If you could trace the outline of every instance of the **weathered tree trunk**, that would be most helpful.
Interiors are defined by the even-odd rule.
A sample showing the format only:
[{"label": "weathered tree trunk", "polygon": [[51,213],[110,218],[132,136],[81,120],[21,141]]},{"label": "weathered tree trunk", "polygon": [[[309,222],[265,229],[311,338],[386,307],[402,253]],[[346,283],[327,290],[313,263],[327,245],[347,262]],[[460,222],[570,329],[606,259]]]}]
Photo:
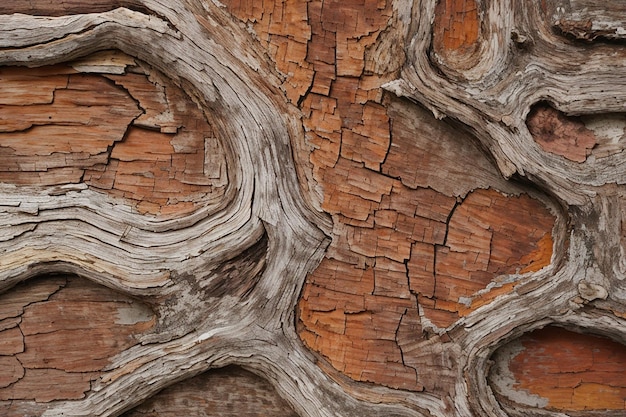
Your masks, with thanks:
[{"label": "weathered tree trunk", "polygon": [[59,416],[238,415],[259,416],[622,416],[626,411],[626,266],[625,253],[626,139],[626,10],[620,1],[523,0],[268,0],[130,0],[68,1],[12,0],[0,12],[0,414]]}]

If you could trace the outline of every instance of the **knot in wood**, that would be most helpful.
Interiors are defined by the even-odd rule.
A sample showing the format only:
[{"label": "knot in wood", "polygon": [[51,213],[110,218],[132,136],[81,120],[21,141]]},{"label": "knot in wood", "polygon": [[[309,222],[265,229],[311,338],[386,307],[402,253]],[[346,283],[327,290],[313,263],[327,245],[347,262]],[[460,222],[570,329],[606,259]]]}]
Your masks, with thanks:
[{"label": "knot in wood", "polygon": [[580,295],[584,300],[588,301],[592,301],[598,299],[606,300],[608,296],[608,292],[603,286],[582,280],[578,285],[578,291]]}]

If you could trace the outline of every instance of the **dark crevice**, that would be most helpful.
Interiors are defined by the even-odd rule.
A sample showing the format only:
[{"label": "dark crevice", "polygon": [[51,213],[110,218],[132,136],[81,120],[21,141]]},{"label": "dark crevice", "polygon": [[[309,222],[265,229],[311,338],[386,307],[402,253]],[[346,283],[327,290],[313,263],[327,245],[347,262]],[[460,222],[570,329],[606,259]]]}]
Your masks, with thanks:
[{"label": "dark crevice", "polygon": [[384,157],[380,164],[380,168],[378,173],[381,175],[388,176],[383,173],[383,167],[386,163],[387,159],[391,152],[391,148],[393,143],[393,118],[389,116],[388,112],[387,110],[386,114],[389,119],[388,124],[389,135],[389,139],[387,149]]},{"label": "dark crevice", "polygon": [[406,366],[405,360],[404,357],[404,353],[401,345],[398,340],[398,336],[402,321],[404,317],[407,313],[409,309],[405,309],[400,318],[400,320],[398,320],[398,325],[396,326],[395,333],[395,343],[398,347],[400,352],[402,364]]},{"label": "dark crevice", "polygon": [[437,291],[437,255],[439,248],[446,247],[449,230],[450,222],[452,217],[456,210],[462,203],[465,197],[458,197],[446,220],[445,224],[446,224],[444,237],[442,245],[436,244],[434,245],[433,258],[433,299]]}]

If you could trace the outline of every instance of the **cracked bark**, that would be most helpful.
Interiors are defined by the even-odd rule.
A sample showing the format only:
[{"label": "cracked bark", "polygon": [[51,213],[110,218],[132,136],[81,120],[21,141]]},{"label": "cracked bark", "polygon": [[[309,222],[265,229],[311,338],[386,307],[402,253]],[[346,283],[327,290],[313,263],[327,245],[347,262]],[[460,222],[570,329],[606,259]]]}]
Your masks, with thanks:
[{"label": "cracked bark", "polygon": [[[0,219],[0,287],[5,302],[0,303],[0,396],[4,414],[82,415],[219,414],[240,406],[237,413],[315,416],[410,415],[438,416],[571,415],[619,415],[624,409],[623,372],[613,372],[624,353],[624,224],[623,155],[625,130],[623,21],[617,1],[599,5],[584,0],[508,1],[240,1],[212,2],[147,0],[82,2],[73,0],[54,5],[41,1],[15,1],[0,14]],[[79,334],[93,334],[71,343],[55,342]],[[575,361],[561,361],[562,349],[570,349]],[[217,401],[195,400],[208,389]],[[231,391],[235,402],[219,397]],[[561,364],[547,373],[544,365]]]},{"label": "cracked bark", "polygon": [[[138,343],[137,336],[153,327],[155,319],[151,310],[127,297],[75,277],[53,276],[39,278],[20,284],[2,296],[3,312],[2,319],[13,318],[15,327],[9,327],[0,333],[2,340],[3,376],[15,376],[9,381],[4,381],[0,390],[0,408],[10,415],[24,409],[45,409],[42,404],[54,400],[83,398],[85,393],[91,389],[90,383],[113,355]],[[10,374],[11,364],[11,358],[14,366],[19,366],[20,372]]]},{"label": "cracked bark", "polygon": [[[227,185],[226,164],[222,147],[202,113],[183,92],[173,86],[166,91],[167,84],[159,80],[160,75],[145,68],[128,56],[113,52],[105,52],[66,66],[46,67],[25,71],[3,70],[3,91],[11,97],[2,113],[4,159],[0,176],[2,182],[23,185],[48,185],[61,186],[81,182],[93,189],[132,201],[139,213],[184,215],[202,205],[218,205]],[[50,85],[50,102],[32,96],[32,92],[24,87],[28,82],[49,85],[60,77],[67,78],[67,85]],[[34,141],[34,137],[46,137],[48,141]],[[79,70],[89,72],[82,75]]]},{"label": "cracked bark", "polygon": [[[624,388],[623,372],[625,352],[622,345],[609,339],[591,335],[577,333],[560,328],[547,327],[527,334],[496,352],[496,358],[501,359],[490,375],[497,394],[503,396],[503,403],[521,401],[530,405],[538,405],[549,410],[562,410],[574,415],[618,415],[623,408]],[[509,351],[513,353],[508,357],[499,357]],[[612,412],[599,412],[600,409],[617,410]],[[600,385],[602,389],[602,395],[598,395]],[[516,385],[510,385],[514,380]]]}]

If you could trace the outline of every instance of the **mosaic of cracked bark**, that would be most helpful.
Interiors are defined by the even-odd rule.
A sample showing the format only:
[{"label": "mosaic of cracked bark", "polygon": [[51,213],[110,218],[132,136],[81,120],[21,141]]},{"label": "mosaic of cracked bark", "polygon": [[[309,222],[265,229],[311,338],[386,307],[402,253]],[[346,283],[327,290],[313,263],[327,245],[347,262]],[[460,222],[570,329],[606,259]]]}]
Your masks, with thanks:
[{"label": "mosaic of cracked bark", "polygon": [[[492,189],[470,190],[492,184],[512,193],[516,186],[499,181],[497,172],[467,137],[463,138],[449,126],[426,121],[429,116],[415,108],[409,115],[393,102],[389,107],[393,126],[392,145],[383,165],[382,173],[365,170],[353,162],[339,162],[329,171],[333,175],[346,175],[348,181],[332,181],[341,187],[326,207],[335,215],[335,240],[322,264],[308,279],[300,303],[301,336],[307,345],[322,354],[338,370],[359,381],[374,382],[396,388],[420,390],[432,383],[430,373],[421,372],[422,367],[433,367],[428,359],[422,357],[418,347],[426,327],[446,328],[463,316],[497,297],[514,289],[517,280],[507,281],[506,277],[537,271],[550,264],[553,247],[552,233],[555,219],[544,203],[525,194],[507,195]],[[453,155],[462,153],[476,165],[463,167]],[[358,197],[369,204],[351,205]],[[341,199],[342,194],[350,194],[351,198]],[[372,189],[363,189],[373,183]]]},{"label": "mosaic of cracked bark", "polygon": [[[439,381],[434,382],[430,371],[422,373],[421,364],[433,368],[429,358],[421,357],[418,347],[425,327],[446,327],[468,312],[513,289],[514,284],[493,282],[498,276],[536,271],[551,263],[554,217],[543,203],[525,194],[508,196],[499,192],[519,194],[522,190],[502,180],[495,166],[472,144],[473,138],[433,118],[429,113],[382,95],[380,87],[386,80],[386,68],[368,68],[367,51],[384,29],[391,12],[390,2],[367,2],[327,5],[314,2],[297,9],[281,6],[253,7],[249,2],[227,2],[233,14],[252,23],[261,41],[276,46],[277,66],[290,74],[285,86],[293,101],[298,101],[305,114],[306,139],[315,147],[310,156],[315,178],[325,188],[323,209],[334,217],[333,242],[320,267],[308,278],[299,303],[300,336],[309,347],[322,355],[337,370],[356,380],[416,391],[429,390],[449,373],[442,369]],[[475,2],[446,2],[439,5],[437,47],[471,52],[478,35],[477,10]],[[303,52],[283,59],[280,47]],[[378,62],[392,61],[389,50],[378,55]],[[417,311],[420,306],[425,312],[426,326]],[[466,224],[478,212],[485,217]],[[286,35],[293,32],[306,35],[303,39]]]},{"label": "mosaic of cracked bark", "polygon": [[[226,162],[222,147],[200,109],[179,89],[147,67],[120,53],[104,52],[72,64],[30,69],[4,67],[0,71],[0,181],[20,185],[51,186],[84,183],[92,189],[123,199],[140,213],[159,215],[184,215],[202,206],[219,204],[227,183]],[[36,91],[29,87],[36,84]]]},{"label": "mosaic of cracked bark", "polygon": [[[8,226],[0,230],[0,263],[8,286],[58,265],[153,302],[155,320],[144,307],[120,314],[132,302],[69,275],[28,280],[2,295],[7,312],[0,323],[0,414],[110,415],[259,414],[328,416],[381,415],[468,416],[566,413],[573,416],[614,417],[625,413],[624,346],[592,334],[624,339],[625,161],[625,8],[618,1],[544,0],[540,2],[481,0],[288,0],[225,0],[220,2],[117,0],[47,2],[16,0],[0,12],[0,63],[38,68],[0,67],[0,184],[8,199],[0,207]],[[104,48],[117,48],[152,64],[109,49],[66,64],[57,64]],[[582,334],[550,326],[521,335],[549,322],[591,332]],[[267,377],[271,384],[237,367],[205,371],[235,363]],[[88,331],[96,350],[75,337]]]},{"label": "mosaic of cracked bark", "polygon": [[91,388],[91,383],[110,362],[115,355],[138,343],[138,338],[150,330],[155,324],[155,317],[149,306],[84,279],[69,275],[37,277],[22,283],[0,295],[0,410],[4,416],[17,416],[30,410],[44,409],[45,405],[34,403],[47,403],[58,400],[82,399]]}]

